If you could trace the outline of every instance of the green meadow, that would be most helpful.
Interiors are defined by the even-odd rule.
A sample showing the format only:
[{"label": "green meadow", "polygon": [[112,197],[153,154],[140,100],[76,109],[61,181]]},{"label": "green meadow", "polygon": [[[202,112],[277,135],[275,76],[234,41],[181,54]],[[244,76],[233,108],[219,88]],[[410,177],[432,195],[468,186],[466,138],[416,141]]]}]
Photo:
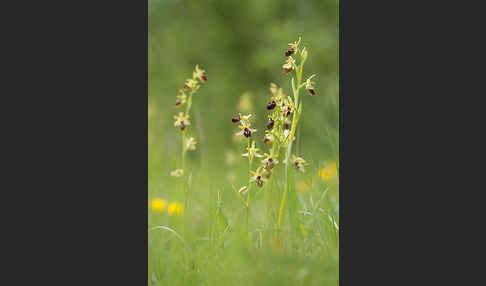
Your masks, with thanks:
[{"label": "green meadow", "polygon": [[[338,1],[280,1],[274,0],[222,1],[149,0],[148,49],[148,279],[149,285],[339,285],[339,134]],[[268,178],[258,173],[265,171],[264,157],[254,156],[249,174],[249,157],[241,156],[248,152],[249,142],[254,142],[259,154],[274,152],[279,159]],[[295,140],[286,139],[278,146],[262,141],[269,131],[269,117],[276,112],[274,131],[279,135],[295,132]],[[292,57],[297,61],[288,75],[283,71],[289,44],[297,41],[302,39]],[[293,106],[287,118],[285,113],[290,104],[282,100],[274,109],[267,108],[278,92],[270,90],[273,82]],[[231,121],[240,115],[250,114],[251,136],[236,133],[243,130],[246,120]],[[192,80],[196,64],[204,73],[194,74],[198,88],[184,87],[187,78]],[[188,124],[181,126],[174,117],[188,109]],[[308,54],[299,80],[298,72],[304,46]],[[282,164],[290,154],[305,159],[302,164],[289,157],[290,165]],[[194,148],[184,148],[189,138],[194,138]],[[295,93],[299,81],[301,85],[296,101]],[[180,94],[187,96],[176,106]],[[311,85],[304,82],[314,74]],[[283,126],[285,120],[291,122],[287,127]],[[309,89],[316,92],[312,97]]]}]

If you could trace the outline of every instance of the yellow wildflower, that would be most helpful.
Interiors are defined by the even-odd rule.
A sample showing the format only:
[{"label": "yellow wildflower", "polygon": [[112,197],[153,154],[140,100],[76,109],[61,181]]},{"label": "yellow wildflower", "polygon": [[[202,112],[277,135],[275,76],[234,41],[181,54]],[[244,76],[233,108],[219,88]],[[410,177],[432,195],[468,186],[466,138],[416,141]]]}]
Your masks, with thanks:
[{"label": "yellow wildflower", "polygon": [[338,175],[337,165],[336,162],[332,162],[328,164],[320,170],[320,175],[323,181],[325,182],[337,177]]},{"label": "yellow wildflower", "polygon": [[168,207],[168,211],[169,215],[176,215],[178,216],[183,214],[184,209],[182,204],[178,202],[171,202]]},{"label": "yellow wildflower", "polygon": [[167,202],[166,201],[162,199],[156,198],[151,201],[151,206],[153,211],[159,212],[163,212],[167,204]]},{"label": "yellow wildflower", "polygon": [[304,193],[308,188],[308,187],[307,183],[303,182],[299,182],[297,185],[297,188],[299,192]]}]

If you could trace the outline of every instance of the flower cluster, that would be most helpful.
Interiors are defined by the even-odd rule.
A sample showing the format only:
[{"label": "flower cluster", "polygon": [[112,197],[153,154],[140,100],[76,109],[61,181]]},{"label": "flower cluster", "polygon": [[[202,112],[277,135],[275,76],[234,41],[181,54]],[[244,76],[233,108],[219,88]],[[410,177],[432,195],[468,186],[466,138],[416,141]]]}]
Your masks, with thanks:
[{"label": "flower cluster", "polygon": [[189,112],[191,108],[193,95],[198,91],[200,87],[199,82],[206,83],[207,79],[205,74],[205,70],[196,65],[194,70],[192,78],[186,79],[183,88],[179,90],[179,93],[176,98],[175,106],[178,107],[186,105],[185,112],[181,111],[176,115],[174,117],[174,126],[181,130],[182,144],[182,169],[178,169],[171,172],[171,176],[176,177],[181,177],[184,175],[185,161],[185,153],[188,151],[192,151],[196,150],[197,141],[192,137],[187,138],[186,133],[187,127],[191,125]]},{"label": "flower cluster", "polygon": [[167,210],[167,213],[172,216],[173,215],[179,216],[183,214],[184,210],[184,209],[183,205],[179,202],[175,201],[175,202],[168,203],[165,199],[156,198],[151,201],[151,207],[154,212],[158,212],[161,213]]},{"label": "flower cluster", "polygon": [[[286,74],[290,74],[295,71],[297,87],[293,77],[291,81],[293,97],[286,95],[281,88],[274,83],[270,83],[269,94],[272,96],[266,106],[266,109],[273,112],[268,116],[268,120],[263,140],[265,144],[269,145],[270,151],[264,154],[266,158],[262,162],[262,170],[269,178],[271,175],[271,169],[277,164],[281,148],[287,150],[295,139],[295,130],[302,111],[302,107],[299,98],[299,92],[301,88],[305,88],[312,97],[316,94],[313,79],[316,75],[312,75],[302,82],[303,66],[308,57],[308,53],[305,47],[300,47],[301,40],[299,37],[298,41],[288,44],[289,47],[285,53],[286,60],[282,68]],[[283,163],[286,164],[287,159],[291,160],[292,166],[300,172],[304,172],[306,163],[303,158],[292,155],[292,158],[284,158]],[[299,63],[294,59],[292,55],[299,56]],[[290,156],[290,152],[286,155]]]},{"label": "flower cluster", "polygon": [[189,117],[189,113],[192,101],[192,95],[200,88],[199,81],[206,84],[207,78],[205,74],[205,70],[200,68],[197,64],[193,73],[192,78],[186,79],[183,88],[179,90],[179,93],[176,98],[175,106],[181,106],[187,103],[186,112],[181,112],[176,116],[174,116],[175,121],[173,126],[180,128],[181,131],[184,131],[185,127],[190,124]]}]

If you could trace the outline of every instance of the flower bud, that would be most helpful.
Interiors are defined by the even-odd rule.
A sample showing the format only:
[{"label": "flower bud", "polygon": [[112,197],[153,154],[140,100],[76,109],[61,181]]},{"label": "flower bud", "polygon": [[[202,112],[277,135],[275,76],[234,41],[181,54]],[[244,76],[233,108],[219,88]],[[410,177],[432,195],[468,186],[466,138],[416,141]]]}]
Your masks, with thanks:
[{"label": "flower bud", "polygon": [[176,101],[175,106],[179,106],[180,105],[182,101],[180,99],[176,99]]},{"label": "flower bud", "polygon": [[276,106],[276,102],[272,100],[272,101],[267,104],[267,110],[273,110]]},{"label": "flower bud", "polygon": [[184,90],[188,90],[190,87],[186,84],[184,84],[183,88]]},{"label": "flower bud", "polygon": [[251,131],[247,128],[245,128],[244,131],[244,136],[248,138],[251,136]]}]

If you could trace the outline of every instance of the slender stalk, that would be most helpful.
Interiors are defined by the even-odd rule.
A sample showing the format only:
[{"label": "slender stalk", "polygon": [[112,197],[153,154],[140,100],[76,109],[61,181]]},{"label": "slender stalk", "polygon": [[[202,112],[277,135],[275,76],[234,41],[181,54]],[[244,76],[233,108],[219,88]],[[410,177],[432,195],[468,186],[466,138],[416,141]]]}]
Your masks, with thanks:
[{"label": "slender stalk", "polygon": [[303,67],[303,61],[300,66],[296,70],[297,83],[297,87],[294,86],[292,81],[292,88],[294,97],[295,111],[294,109],[292,124],[289,136],[290,136],[289,143],[286,149],[286,153],[285,176],[285,181],[284,192],[281,203],[280,208],[278,222],[278,228],[280,231],[283,220],[287,200],[289,184],[289,178],[288,176],[290,164],[290,157],[294,135],[296,130],[297,123],[300,116],[299,111],[300,102],[299,101],[299,95],[301,87],[301,83]]},{"label": "slender stalk", "polygon": [[[186,170],[186,152],[187,152],[185,144],[186,144],[186,138],[185,131],[186,130],[182,131],[182,163],[183,177],[185,182],[183,183],[184,201],[184,209],[187,210],[188,198],[188,182],[189,178],[188,174],[188,170]],[[192,98],[193,94],[198,90],[194,88],[191,92],[188,99],[185,114],[189,114],[191,108],[192,102]]]},{"label": "slender stalk", "polygon": [[248,228],[249,214],[249,210],[251,191],[250,193],[251,185],[251,173],[250,173],[252,166],[252,158],[250,154],[250,137],[248,137],[248,148],[249,166],[248,175],[249,173],[248,184],[248,189],[247,191],[248,193],[246,205],[246,232],[248,235]]}]

